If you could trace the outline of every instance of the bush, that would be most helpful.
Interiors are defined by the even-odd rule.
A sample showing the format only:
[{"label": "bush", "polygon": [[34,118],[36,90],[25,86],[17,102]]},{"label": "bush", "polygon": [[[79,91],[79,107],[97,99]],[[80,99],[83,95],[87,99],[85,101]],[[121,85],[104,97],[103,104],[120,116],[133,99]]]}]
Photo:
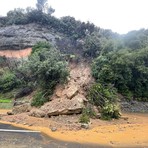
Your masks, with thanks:
[{"label": "bush", "polygon": [[0,67],[5,67],[7,65],[6,58],[5,56],[0,56]]},{"label": "bush", "polygon": [[118,106],[117,105],[118,99],[116,89],[114,88],[110,85],[103,86],[102,84],[99,83],[95,84],[90,88],[88,95],[88,98],[91,104],[95,105],[101,108],[101,113],[102,119],[104,119],[119,118],[120,116],[120,111]]},{"label": "bush", "polygon": [[25,12],[25,10],[18,8],[16,9],[12,10],[14,11],[9,11],[7,14],[7,23],[5,24],[10,25],[14,24],[18,25],[23,24],[23,25],[27,23],[27,18]]},{"label": "bush", "polygon": [[47,42],[38,42],[33,46],[32,50],[32,54],[35,52],[37,52],[41,50],[46,49],[52,48],[52,46]]},{"label": "bush", "polygon": [[58,83],[64,83],[66,80],[68,75],[67,64],[62,57],[62,56],[59,51],[50,45],[46,43],[43,42],[42,44],[41,42],[39,43],[33,47],[33,52],[26,63],[23,67],[20,67],[19,72],[22,76],[21,77],[28,85],[29,81],[32,82],[33,82],[34,86],[41,88],[43,89],[41,90],[45,92],[49,95],[51,95],[54,88]]},{"label": "bush", "polygon": [[97,106],[103,107],[107,104],[105,103],[117,103],[118,100],[117,93],[116,89],[113,87],[111,86],[113,85],[104,85],[100,83],[97,83],[93,85],[90,89],[88,94],[88,98],[92,105],[93,104]]},{"label": "bush", "polygon": [[31,103],[31,106],[39,107],[43,105],[44,103],[48,101],[48,99],[44,97],[44,96],[43,92],[40,92],[36,93],[33,97],[33,99]]},{"label": "bush", "polygon": [[89,123],[90,122],[90,118],[95,118],[96,116],[96,114],[93,108],[91,107],[94,107],[90,104],[89,104],[85,107],[87,108],[83,108],[82,113],[79,120],[80,123]]},{"label": "bush", "polygon": [[121,116],[119,110],[120,110],[118,105],[116,104],[110,103],[106,103],[106,105],[102,108],[101,113],[101,118],[107,120],[109,120],[113,118],[117,119]]},{"label": "bush", "polygon": [[95,34],[90,35],[86,36],[84,43],[84,48],[83,46],[84,50],[83,48],[84,52],[84,56],[87,57],[93,57],[91,58],[97,57],[100,53],[103,47],[102,48],[101,39]]},{"label": "bush", "polygon": [[16,74],[14,74],[10,72],[7,72],[1,76],[0,79],[0,91],[5,93],[6,92],[7,92],[17,87],[20,83],[20,82],[15,75]]},{"label": "bush", "polygon": [[79,119],[79,122],[82,123],[89,123],[90,121],[90,117],[88,113],[88,111],[87,113],[85,109],[83,109],[82,113]]},{"label": "bush", "polygon": [[36,10],[33,10],[27,13],[27,22],[30,23],[35,23],[43,25],[48,25],[49,16],[41,11],[34,9]]},{"label": "bush", "polygon": [[90,122],[90,117],[86,114],[82,114],[80,117],[79,122],[82,123],[86,123],[86,124]]}]

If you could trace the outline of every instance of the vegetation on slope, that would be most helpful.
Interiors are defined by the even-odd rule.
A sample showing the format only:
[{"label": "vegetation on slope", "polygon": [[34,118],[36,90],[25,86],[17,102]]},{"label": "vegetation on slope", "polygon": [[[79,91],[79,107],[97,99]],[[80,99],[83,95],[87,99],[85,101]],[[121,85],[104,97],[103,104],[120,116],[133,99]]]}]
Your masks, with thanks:
[{"label": "vegetation on slope", "polygon": [[[86,60],[92,61],[92,73],[97,82],[91,87],[88,96],[91,103],[102,108],[102,118],[117,118],[121,115],[119,113],[117,92],[119,92],[129,100],[133,100],[148,101],[148,30],[144,29],[137,31],[132,31],[125,35],[119,35],[109,30],[105,30],[97,27],[93,24],[88,22],[87,23],[75,20],[75,18],[68,16],[59,19],[51,15],[55,11],[51,7],[47,7],[48,9],[44,7],[47,1],[46,0],[41,3],[38,1],[36,9],[28,8],[26,10],[20,9],[16,9],[13,11],[9,11],[6,17],[0,18],[0,25],[5,26],[14,24],[16,25],[20,25],[32,23],[36,23],[55,31],[61,33],[69,38],[75,46],[75,51],[80,53]],[[39,89],[39,93],[35,95],[32,105],[39,106],[43,104],[46,97],[51,95],[55,86],[59,83],[61,83],[65,81],[68,74],[67,65],[60,52],[47,43],[38,43],[33,48],[32,54],[25,63],[14,68],[9,67],[7,75],[1,74],[0,83],[0,92],[6,92],[18,87],[29,87],[35,90]],[[1,58],[0,63],[1,67],[8,66],[5,61],[5,58]]]},{"label": "vegetation on slope", "polygon": [[[64,83],[66,80],[68,75],[67,64],[62,55],[59,51],[47,43],[42,43],[38,42],[33,48],[32,54],[29,56],[28,60],[23,62],[23,63],[18,64],[18,66],[12,69],[11,69],[9,64],[8,68],[6,65],[5,70],[6,68],[8,72],[1,75],[0,79],[0,89],[1,93],[5,93],[19,87],[20,88],[24,88],[19,90],[21,91],[15,96],[17,97],[21,97],[28,92],[30,94],[31,90],[35,90],[39,89],[44,96],[49,97],[52,93],[54,89],[55,86],[59,83]],[[41,105],[46,101],[48,101],[48,99],[44,99],[44,102],[40,101],[41,103],[37,105]],[[38,106],[34,103],[31,104],[36,106]],[[14,66],[15,65],[11,65],[13,68]],[[27,92],[25,94],[24,90],[25,91]],[[36,95],[35,98],[37,98]]]},{"label": "vegetation on slope", "polygon": [[96,79],[98,82],[105,83],[105,84],[110,83],[114,85],[118,90],[118,91],[124,95],[129,99],[136,99],[146,101],[148,97],[148,52],[148,48],[147,48],[136,51],[120,50],[120,51],[108,53],[108,54],[104,56],[100,56],[96,59],[95,60],[92,67],[93,75]]}]

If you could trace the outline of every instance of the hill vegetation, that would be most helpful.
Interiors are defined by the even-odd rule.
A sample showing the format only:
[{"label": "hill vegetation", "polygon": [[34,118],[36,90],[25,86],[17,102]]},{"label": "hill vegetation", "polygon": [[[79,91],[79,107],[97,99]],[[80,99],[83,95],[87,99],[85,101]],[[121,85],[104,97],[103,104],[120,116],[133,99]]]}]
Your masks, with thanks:
[{"label": "hill vegetation", "polygon": [[[124,35],[120,35],[109,30],[102,29],[87,21],[87,23],[75,20],[75,18],[68,16],[59,19],[53,16],[54,9],[50,7],[45,10],[46,1],[43,2],[38,0],[37,7],[36,9],[32,8],[28,8],[25,10],[21,9],[17,9],[8,12],[6,17],[0,18],[0,26],[3,27],[10,25],[23,25],[33,23],[35,23],[52,30],[56,33],[61,33],[70,39],[75,48],[74,54],[78,50],[80,54],[77,58],[81,60],[84,59],[92,63],[92,74],[96,81],[96,83],[92,86],[88,92],[88,98],[91,104],[101,107],[102,117],[105,118],[116,118],[120,117],[117,93],[120,93],[128,100],[148,101],[148,30],[144,29],[136,31],[132,31]],[[38,91],[33,100],[32,105],[38,106],[43,105],[43,103],[49,100],[56,85],[66,81],[68,74],[66,58],[67,55],[61,53],[51,45],[47,43],[39,42],[33,48],[31,56],[27,60],[20,64],[15,62],[11,66],[5,62],[7,60],[3,57],[0,58],[0,64],[3,68],[0,72],[0,90],[3,94],[17,88],[29,87],[30,90],[38,90]],[[75,58],[76,55],[70,55],[69,57]]]}]

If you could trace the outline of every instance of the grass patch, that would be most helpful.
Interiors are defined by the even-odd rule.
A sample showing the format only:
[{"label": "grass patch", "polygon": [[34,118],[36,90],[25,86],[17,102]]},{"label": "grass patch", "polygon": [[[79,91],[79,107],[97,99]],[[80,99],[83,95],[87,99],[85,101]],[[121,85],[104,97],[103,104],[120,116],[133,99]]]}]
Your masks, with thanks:
[{"label": "grass patch", "polygon": [[13,100],[7,99],[0,99],[0,103],[11,103],[12,101]]},{"label": "grass patch", "polygon": [[87,114],[83,114],[83,112],[79,119],[80,124],[81,123],[85,123],[88,124],[90,122],[90,118]]},{"label": "grass patch", "polygon": [[0,103],[0,109],[12,109],[13,106],[12,103]]},{"label": "grass patch", "polygon": [[0,94],[0,109],[12,109],[13,106],[12,99],[9,99],[2,94]]}]

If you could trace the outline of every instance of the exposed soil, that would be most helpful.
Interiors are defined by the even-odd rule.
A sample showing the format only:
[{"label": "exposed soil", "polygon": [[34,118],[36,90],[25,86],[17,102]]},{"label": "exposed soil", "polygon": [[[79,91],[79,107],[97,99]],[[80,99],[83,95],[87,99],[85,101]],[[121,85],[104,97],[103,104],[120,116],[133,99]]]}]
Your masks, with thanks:
[{"label": "exposed soil", "polygon": [[[15,126],[26,128],[28,129],[39,130],[48,135],[51,137],[61,140],[66,141],[85,143],[89,143],[118,147],[148,147],[148,114],[133,114],[127,113],[129,114],[123,114],[122,118],[120,120],[104,121],[97,119],[91,119],[91,124],[89,129],[88,130],[84,129],[82,129],[80,124],[78,123],[79,117],[79,115],[69,116],[64,115],[60,116],[57,116],[49,118],[39,118],[31,117],[26,113],[24,113],[16,115],[12,115],[10,116],[6,115],[7,110],[5,112],[0,110],[1,118],[1,122],[6,123],[10,122]],[[51,130],[53,127],[57,129],[57,131],[53,132]]]},{"label": "exposed soil", "polygon": [[32,48],[25,48],[27,49],[17,50],[0,50],[0,56],[4,56],[8,58],[23,58],[27,57],[31,54]]}]

